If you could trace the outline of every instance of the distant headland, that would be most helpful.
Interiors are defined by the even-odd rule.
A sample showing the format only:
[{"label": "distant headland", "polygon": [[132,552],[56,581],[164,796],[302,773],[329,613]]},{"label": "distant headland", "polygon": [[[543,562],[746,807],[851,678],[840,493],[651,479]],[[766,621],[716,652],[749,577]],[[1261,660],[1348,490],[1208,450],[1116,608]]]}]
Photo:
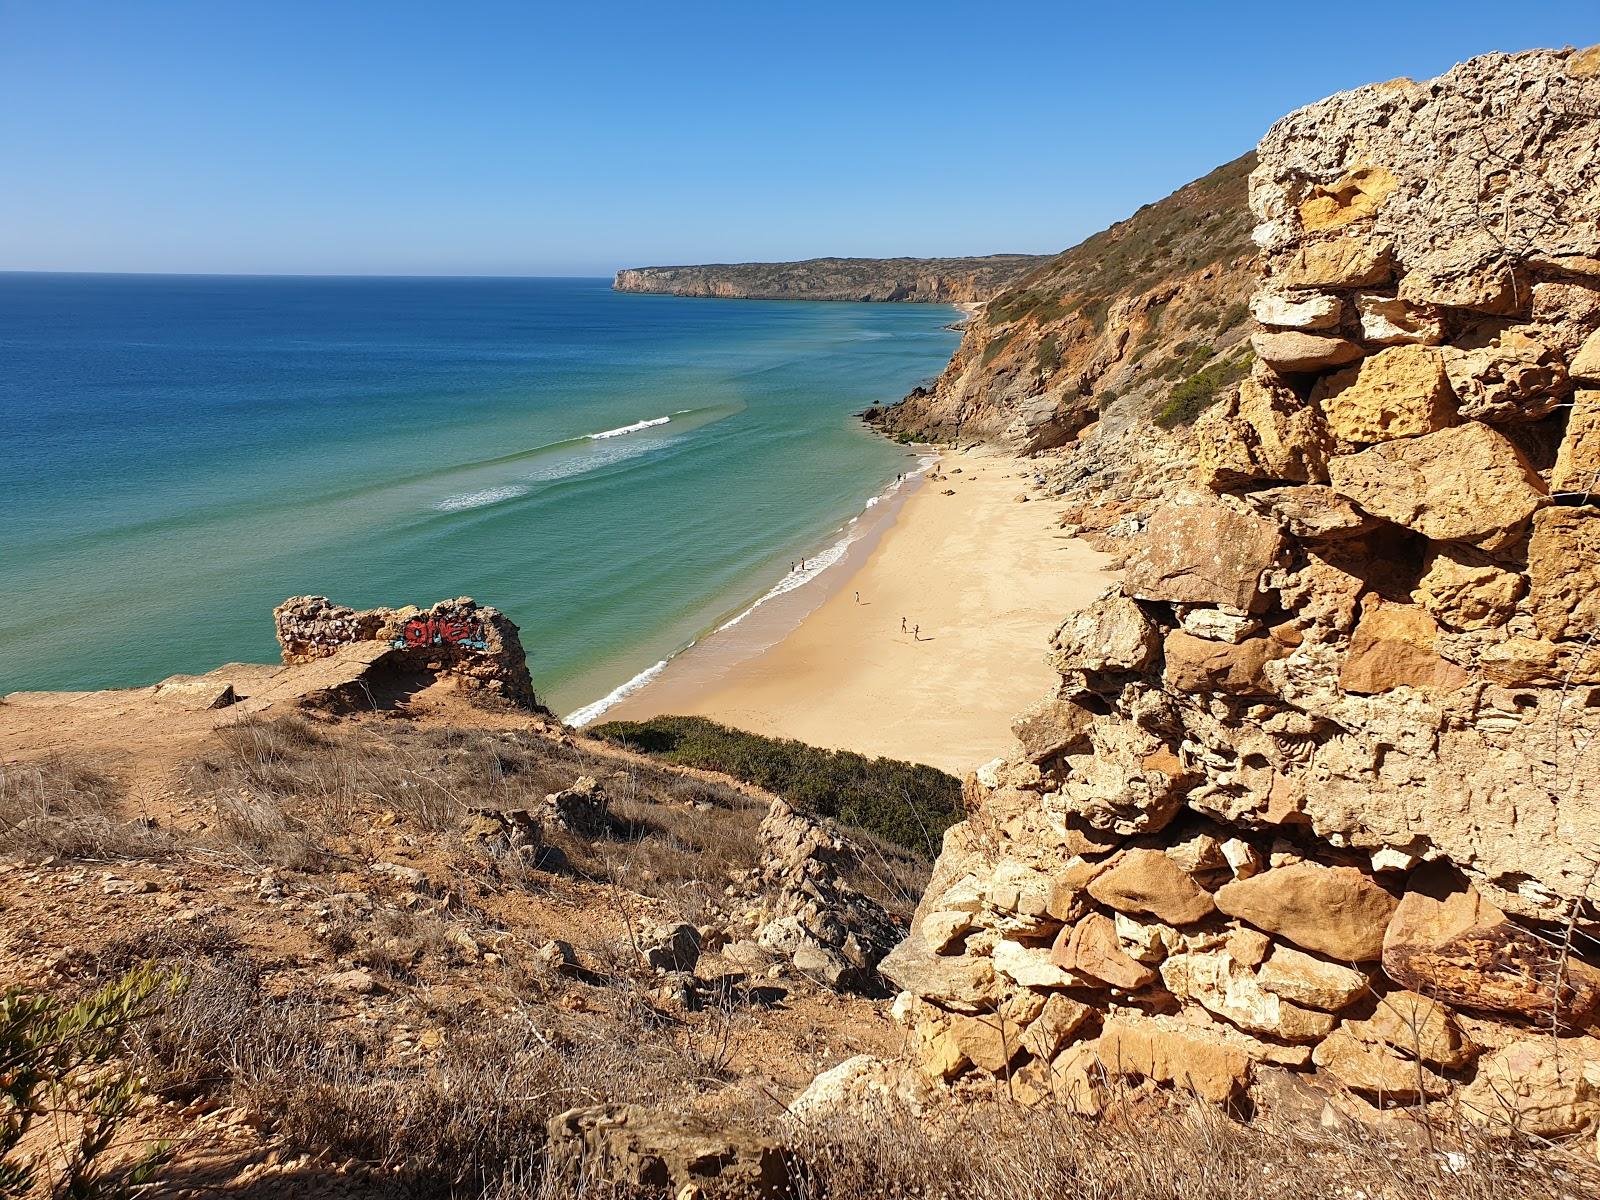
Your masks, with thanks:
[{"label": "distant headland", "polygon": [[880,302],[967,303],[987,301],[1050,258],[1042,255],[999,254],[981,257],[868,259],[864,258],[821,258],[785,263],[757,263],[643,267],[618,271],[613,285],[616,291],[669,294],[692,297]]}]

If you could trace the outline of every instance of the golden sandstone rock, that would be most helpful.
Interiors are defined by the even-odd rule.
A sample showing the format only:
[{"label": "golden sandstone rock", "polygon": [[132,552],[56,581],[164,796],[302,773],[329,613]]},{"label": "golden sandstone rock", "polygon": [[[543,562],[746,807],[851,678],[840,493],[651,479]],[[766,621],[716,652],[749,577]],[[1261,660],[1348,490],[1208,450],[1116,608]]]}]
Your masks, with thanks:
[{"label": "golden sandstone rock", "polygon": [[1242,382],[1238,390],[1204,413],[1193,428],[1194,455],[1202,485],[1219,489],[1262,480],[1305,482],[1324,479],[1331,443],[1320,411],[1276,379],[1251,376]]},{"label": "golden sandstone rock", "polygon": [[1251,344],[1258,358],[1281,373],[1296,374],[1314,372],[1352,362],[1364,355],[1361,347],[1352,341],[1338,336],[1290,331],[1278,331],[1252,334]]},{"label": "golden sandstone rock", "polygon": [[1365,444],[1435,432],[1455,423],[1455,404],[1439,349],[1420,345],[1398,345],[1383,349],[1357,366],[1323,377],[1312,394],[1321,408],[1330,433],[1346,443]]},{"label": "golden sandstone rock", "polygon": [[1580,387],[1575,393],[1567,427],[1550,480],[1550,491],[1555,494],[1566,494],[1592,498],[1600,495],[1600,389]]},{"label": "golden sandstone rock", "polygon": [[1214,896],[1218,909],[1304,948],[1343,962],[1375,961],[1382,956],[1384,932],[1398,902],[1357,868],[1305,862],[1271,869],[1253,877],[1224,885]]},{"label": "golden sandstone rock", "polygon": [[1471,547],[1447,543],[1431,545],[1413,597],[1441,624],[1456,631],[1499,627],[1508,620],[1527,588],[1526,579],[1518,572],[1504,568]]},{"label": "golden sandstone rock", "polygon": [[1331,186],[1315,188],[1310,196],[1300,204],[1299,211],[1302,228],[1309,232],[1339,227],[1372,215],[1380,208],[1397,186],[1397,181],[1392,172],[1381,166],[1355,168]]},{"label": "golden sandstone rock", "polygon": [[1547,502],[1544,485],[1520,450],[1503,435],[1485,425],[1474,422],[1421,436],[1382,443],[1360,453],[1338,457],[1329,462],[1330,485],[1365,511],[1415,531],[1433,540],[1471,542],[1493,552],[1517,541],[1529,517]]},{"label": "golden sandstone rock", "polygon": [[1328,240],[1308,242],[1298,247],[1276,278],[1285,286],[1292,288],[1342,288],[1374,286],[1386,283],[1392,278],[1394,269],[1394,246],[1386,241],[1348,235]]},{"label": "golden sandstone rock", "polygon": [[1122,913],[1152,915],[1172,925],[1184,925],[1200,921],[1215,911],[1213,900],[1171,857],[1157,850],[1132,849],[1116,857],[1109,869],[1097,875],[1087,890],[1094,899]]},{"label": "golden sandstone rock", "polygon": [[1150,520],[1142,553],[1130,564],[1123,587],[1129,595],[1142,599],[1220,605],[1248,611],[1263,602],[1259,581],[1263,572],[1278,564],[1284,545],[1278,529],[1268,521],[1213,504],[1165,506]]},{"label": "golden sandstone rock", "polygon": [[1557,507],[1536,514],[1528,549],[1529,605],[1540,632],[1549,639],[1586,639],[1600,629],[1600,509]]},{"label": "golden sandstone rock", "polygon": [[1442,691],[1456,690],[1468,683],[1469,676],[1462,668],[1441,658],[1436,649],[1438,626],[1428,612],[1417,606],[1392,604],[1374,598],[1369,601],[1351,639],[1349,651],[1339,677],[1340,686],[1349,693],[1376,694],[1403,686]]}]

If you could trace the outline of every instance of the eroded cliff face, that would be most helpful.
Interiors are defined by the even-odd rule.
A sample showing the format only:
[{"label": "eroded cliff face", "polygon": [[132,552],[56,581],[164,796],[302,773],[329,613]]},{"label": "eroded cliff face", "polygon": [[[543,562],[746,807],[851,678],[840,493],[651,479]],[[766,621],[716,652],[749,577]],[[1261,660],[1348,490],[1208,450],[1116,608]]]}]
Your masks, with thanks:
[{"label": "eroded cliff face", "polygon": [[1043,256],[1021,255],[997,255],[981,257],[937,259],[859,259],[825,258],[786,263],[757,263],[635,268],[618,271],[613,286],[618,291],[669,294],[692,297],[877,302],[970,303],[989,299],[1039,262]]},{"label": "eroded cliff face", "polygon": [[1178,386],[1197,393],[1236,381],[1248,367],[1248,297],[1254,284],[1246,181],[1256,156],[1247,154],[1037,267],[990,302],[970,324],[951,362],[932,388],[916,391],[881,417],[888,431],[928,441],[959,440],[994,442],[1023,452],[1062,446],[1105,411],[1121,421],[1163,412]]},{"label": "eroded cliff face", "polygon": [[1483,56],[1429,82],[1394,81],[1339,95],[1284,118],[1263,139],[1249,185],[1258,246],[1252,373],[1193,429],[1188,486],[1154,505],[1120,586],[1061,626],[1051,650],[1062,684],[1016,722],[1024,755],[985,766],[968,782],[971,818],[951,830],[910,938],[886,961],[926,1073],[971,1088],[1005,1076],[1013,1094],[1093,1109],[1103,1077],[1131,1074],[1230,1101],[1290,1070],[1356,1111],[1452,1098],[1470,1118],[1558,1136],[1600,1123],[1600,582],[1600,49]]}]

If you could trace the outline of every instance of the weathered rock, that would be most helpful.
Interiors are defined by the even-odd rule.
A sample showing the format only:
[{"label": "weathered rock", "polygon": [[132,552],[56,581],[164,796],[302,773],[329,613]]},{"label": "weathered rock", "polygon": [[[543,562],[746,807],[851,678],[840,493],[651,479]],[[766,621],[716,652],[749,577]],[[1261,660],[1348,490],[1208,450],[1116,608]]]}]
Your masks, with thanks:
[{"label": "weathered rock", "polygon": [[1029,1022],[1021,1040],[1023,1047],[1031,1057],[1048,1061],[1054,1059],[1093,1014],[1094,1010],[1087,1005],[1060,993],[1053,993],[1047,997],[1039,1015]]},{"label": "weathered rock", "polygon": [[1263,669],[1267,664],[1287,655],[1292,648],[1265,634],[1247,638],[1235,645],[1199,638],[1181,630],[1175,630],[1168,634],[1164,644],[1164,678],[1169,688],[1180,694],[1222,693],[1241,696],[1264,696],[1274,691]]},{"label": "weathered rock", "polygon": [[1412,596],[1440,623],[1453,631],[1494,628],[1506,624],[1526,589],[1526,581],[1520,573],[1506,569],[1479,552],[1459,544],[1441,543],[1430,546],[1422,575]]},{"label": "weathered rock", "polygon": [[1363,340],[1378,345],[1419,344],[1436,345],[1444,340],[1443,324],[1436,310],[1414,307],[1397,298],[1373,294],[1363,294],[1356,297]]},{"label": "weathered rock", "polygon": [[930,950],[918,935],[914,934],[900,943],[879,965],[879,972],[903,990],[946,1009],[958,1012],[979,1012],[990,1008],[999,999],[999,987],[991,959],[978,956],[941,956]]},{"label": "weathered rock", "polygon": [[1529,517],[1547,502],[1543,484],[1519,450],[1499,432],[1475,422],[1420,436],[1382,443],[1359,453],[1336,457],[1329,462],[1330,485],[1367,512],[1413,530],[1433,540],[1471,542],[1493,552],[1517,541]]},{"label": "weathered rock", "polygon": [[813,1123],[833,1118],[857,1116],[875,1109],[889,1113],[904,1112],[912,1116],[919,1116],[930,1099],[928,1086],[903,1064],[861,1054],[852,1057],[817,1075],[801,1094],[788,1104],[788,1113],[800,1121]]},{"label": "weathered rock", "polygon": [[1380,166],[1362,166],[1348,171],[1333,183],[1314,185],[1298,206],[1301,229],[1310,232],[1339,227],[1374,216],[1398,186],[1398,180],[1388,168]]},{"label": "weathered rock", "polygon": [[1447,374],[1458,400],[1460,415],[1469,419],[1503,423],[1535,421],[1551,413],[1572,389],[1565,365],[1553,346],[1518,329],[1509,329],[1485,345],[1469,348],[1446,348],[1443,353]]},{"label": "weathered rock", "polygon": [[1338,1020],[1330,1013],[1303,1008],[1263,988],[1248,965],[1237,960],[1225,950],[1193,951],[1169,955],[1160,967],[1161,978],[1170,992],[1181,1000],[1196,1002],[1208,1011],[1249,1032],[1266,1035],[1293,1043],[1314,1043],[1329,1035]]},{"label": "weathered rock", "polygon": [[995,971],[1018,986],[1037,989],[1074,987],[1079,981],[1055,962],[1049,948],[1029,946],[1007,939],[1001,939],[994,947],[990,955]]},{"label": "weathered rock", "polygon": [[1378,525],[1377,519],[1365,514],[1348,499],[1326,486],[1307,485],[1298,487],[1273,488],[1246,494],[1245,501],[1264,517],[1278,525],[1293,538],[1305,541],[1345,541],[1370,532]]},{"label": "weathered rock", "polygon": [[1113,590],[1103,594],[1088,606],[1072,615],[1060,626],[1055,635],[1052,662],[1058,671],[1135,671],[1145,666],[1155,654],[1159,641],[1153,625],[1142,609],[1130,599]]},{"label": "weathered rock", "polygon": [[1150,967],[1131,958],[1120,947],[1112,920],[1102,914],[1092,912],[1072,927],[1062,929],[1052,949],[1052,960],[1064,970],[1119,989],[1134,991],[1152,982],[1157,975]]},{"label": "weathered rock", "polygon": [[1096,900],[1122,913],[1151,915],[1169,924],[1184,925],[1200,921],[1215,911],[1213,900],[1172,858],[1158,850],[1132,849],[1118,855],[1109,869],[1097,875],[1087,889]]},{"label": "weathered rock", "polygon": [[1395,899],[1356,868],[1324,866],[1306,862],[1271,869],[1251,878],[1226,884],[1214,894],[1215,903],[1222,911],[1301,946],[1342,962],[1373,962],[1382,956],[1384,931],[1397,905]]},{"label": "weathered rock", "polygon": [[1462,1067],[1475,1056],[1476,1048],[1466,1039],[1452,1014],[1435,1000],[1411,991],[1390,992],[1381,998],[1371,1018],[1345,1022],[1342,1028],[1361,1041],[1383,1044],[1403,1057],[1420,1061],[1441,1069],[1450,1070]]},{"label": "weathered rock", "polygon": [[1364,606],[1339,677],[1339,686],[1346,691],[1361,694],[1378,694],[1403,686],[1448,693],[1464,686],[1470,678],[1465,670],[1443,658],[1437,651],[1438,625],[1425,609],[1417,606],[1392,604],[1371,596]]},{"label": "weathered rock", "polygon": [[887,989],[876,968],[903,936],[904,929],[879,903],[847,884],[845,875],[858,852],[832,824],[800,814],[781,800],[774,800],[758,829],[763,856],[753,885],[758,899],[747,917],[762,947],[790,958],[797,969],[835,990],[882,996]]},{"label": "weathered rock", "polygon": [[394,652],[383,665],[385,670],[448,675],[467,687],[522,707],[545,712],[535,697],[516,625],[496,609],[480,606],[469,597],[442,601],[425,610],[412,607],[358,611],[317,596],[300,596],[288,598],[274,610],[274,623],[284,663],[299,663],[333,655],[349,647],[371,643],[387,646]]},{"label": "weathered rock", "polygon": [[639,933],[639,948],[641,956],[650,967],[665,971],[692,971],[698,961],[701,948],[699,932],[694,926],[686,923],[645,925]]},{"label": "weathered rock", "polygon": [[1180,625],[1185,633],[1205,640],[1237,645],[1261,631],[1263,627],[1260,620],[1239,614],[1212,608],[1182,608],[1179,614]]},{"label": "weathered rock", "polygon": [[1528,549],[1529,607],[1541,635],[1552,640],[1588,638],[1600,628],[1600,509],[1557,507],[1536,514]]},{"label": "weathered rock", "polygon": [[1550,490],[1553,494],[1575,495],[1591,499],[1600,495],[1600,388],[1578,388],[1575,393],[1566,431],[1559,448],[1556,462],[1551,475]]},{"label": "weathered rock", "polygon": [[1482,898],[1478,891],[1445,869],[1427,868],[1415,873],[1385,932],[1383,955],[1384,973],[1403,986],[1462,1008],[1548,1021],[1555,1015],[1568,1024],[1585,1025],[1600,1015],[1600,972],[1508,921],[1502,911]]},{"label": "weathered rock", "polygon": [[1113,1075],[1138,1076],[1186,1090],[1215,1103],[1226,1103],[1236,1098],[1248,1084],[1252,1074],[1252,1059],[1242,1050],[1198,1031],[1190,1031],[1146,1019],[1119,1017],[1106,1021],[1096,1049],[1098,1061]]},{"label": "weathered rock", "polygon": [[598,782],[592,776],[580,776],[570,787],[546,796],[545,805],[551,824],[578,836],[592,838],[604,835],[612,829],[608,800]]},{"label": "weathered rock", "polygon": [[1412,1104],[1421,1100],[1442,1098],[1450,1089],[1449,1081],[1417,1061],[1403,1057],[1381,1042],[1363,1041],[1341,1026],[1315,1047],[1312,1057],[1313,1063],[1352,1090],[1391,1104]]},{"label": "weathered rock", "polygon": [[1250,339],[1257,358],[1281,374],[1302,374],[1318,372],[1352,362],[1362,357],[1365,352],[1358,344],[1342,337],[1289,331],[1256,333]]},{"label": "weathered rock", "polygon": [[1278,563],[1284,547],[1278,528],[1263,519],[1217,505],[1195,504],[1169,504],[1157,509],[1148,526],[1145,547],[1129,566],[1123,589],[1134,598],[1198,604],[1224,605],[1247,612],[1264,603],[1259,583],[1263,572]]},{"label": "weathered rock", "polygon": [[1497,239],[1485,230],[1462,238],[1459,245],[1423,253],[1409,262],[1407,274],[1400,281],[1397,294],[1408,303],[1460,309],[1501,316],[1521,315],[1530,307],[1531,289],[1526,266],[1505,254]]},{"label": "weathered rock", "polygon": [[1337,295],[1285,295],[1262,292],[1256,295],[1251,302],[1251,314],[1261,325],[1298,330],[1322,330],[1338,326],[1343,310],[1343,301]]},{"label": "weathered rock", "polygon": [[1348,235],[1335,238],[1308,242],[1299,246],[1275,279],[1290,288],[1349,288],[1381,285],[1392,279],[1394,271],[1394,247],[1387,241]]},{"label": "weathered rock", "polygon": [[1569,364],[1569,374],[1573,379],[1592,384],[1600,384],[1600,327],[1591,332]]},{"label": "weathered rock", "polygon": [[1013,721],[1011,729],[1023,746],[1023,751],[1030,761],[1043,763],[1064,752],[1082,747],[1087,741],[1094,714],[1087,708],[1068,698],[1049,697],[1028,708]]},{"label": "weathered rock", "polygon": [[1482,1058],[1474,1078],[1460,1094],[1461,1108],[1470,1120],[1488,1127],[1508,1127],[1538,1137],[1564,1137],[1600,1123],[1600,1044],[1589,1038],[1560,1039],[1543,1036],[1520,1039]]},{"label": "weathered rock", "polygon": [[613,1104],[570,1110],[550,1119],[545,1133],[550,1173],[556,1179],[601,1181],[627,1189],[696,1194],[707,1185],[731,1200],[777,1200],[792,1195],[793,1174],[781,1145],[753,1132],[711,1125],[639,1106]]},{"label": "weathered rock", "polygon": [[1375,443],[1436,432],[1455,423],[1455,405],[1440,350],[1420,345],[1399,345],[1386,348],[1356,366],[1324,376],[1313,390],[1313,400],[1320,406],[1330,434],[1345,442],[1359,444]]},{"label": "weathered rock", "polygon": [[1257,974],[1257,981],[1263,989],[1298,1004],[1328,1012],[1340,1012],[1369,993],[1371,986],[1368,976],[1361,971],[1309,955],[1286,944],[1275,944]]},{"label": "weathered rock", "polygon": [[1243,381],[1238,390],[1207,410],[1195,424],[1191,433],[1198,476],[1202,484],[1216,491],[1261,480],[1304,481],[1324,479],[1332,443],[1318,409],[1272,377],[1251,376]]}]

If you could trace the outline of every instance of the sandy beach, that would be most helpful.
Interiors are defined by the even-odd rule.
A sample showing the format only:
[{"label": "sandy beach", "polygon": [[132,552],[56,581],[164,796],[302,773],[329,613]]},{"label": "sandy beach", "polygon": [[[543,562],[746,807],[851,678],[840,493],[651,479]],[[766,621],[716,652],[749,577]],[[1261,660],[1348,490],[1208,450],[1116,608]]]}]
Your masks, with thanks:
[{"label": "sandy beach", "polygon": [[1025,462],[980,451],[947,452],[857,557],[801,591],[820,589],[821,602],[788,628],[762,639],[759,616],[712,636],[668,665],[654,681],[607,711],[601,720],[642,718],[663,713],[698,714],[760,733],[794,737],[818,745],[925,762],[959,774],[1012,749],[1011,718],[1059,680],[1043,661],[1048,639],[1065,614],[1085,604],[1110,581],[1103,556],[1058,530],[1056,506],[1048,501],[1018,502],[1030,476]]}]

